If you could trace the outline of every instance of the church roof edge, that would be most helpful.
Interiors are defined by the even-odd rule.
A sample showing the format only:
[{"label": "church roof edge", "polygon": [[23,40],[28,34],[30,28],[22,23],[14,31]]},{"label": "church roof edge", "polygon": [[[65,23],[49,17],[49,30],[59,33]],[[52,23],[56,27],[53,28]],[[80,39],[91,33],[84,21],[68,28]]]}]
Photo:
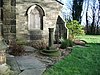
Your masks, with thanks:
[{"label": "church roof edge", "polygon": [[65,5],[63,3],[57,0],[54,0],[63,5]]}]

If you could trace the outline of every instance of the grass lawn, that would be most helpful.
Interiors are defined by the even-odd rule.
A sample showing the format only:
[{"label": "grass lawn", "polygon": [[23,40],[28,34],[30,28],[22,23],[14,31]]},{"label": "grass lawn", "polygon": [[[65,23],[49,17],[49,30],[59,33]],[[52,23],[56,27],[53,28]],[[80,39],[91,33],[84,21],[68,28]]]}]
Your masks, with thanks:
[{"label": "grass lawn", "polygon": [[81,39],[82,39],[88,42],[89,43],[88,46],[90,47],[81,47],[83,48],[78,47],[74,47],[71,54],[70,55],[65,57],[64,60],[62,60],[60,61],[50,68],[45,71],[43,75],[100,75],[100,44],[96,44],[96,43],[100,43],[100,36],[90,36],[88,35],[83,37],[81,36],[77,37]]},{"label": "grass lawn", "polygon": [[76,38],[83,40],[84,40],[89,43],[100,43],[100,35],[85,35],[81,36],[77,36]]}]

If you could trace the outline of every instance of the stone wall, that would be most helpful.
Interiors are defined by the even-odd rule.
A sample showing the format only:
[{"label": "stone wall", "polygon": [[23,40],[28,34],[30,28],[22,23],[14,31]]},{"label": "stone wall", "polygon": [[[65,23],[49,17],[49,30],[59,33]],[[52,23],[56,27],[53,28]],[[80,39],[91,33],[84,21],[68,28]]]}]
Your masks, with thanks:
[{"label": "stone wall", "polygon": [[3,14],[2,24],[3,22],[2,29],[3,34],[2,34],[5,39],[5,41],[9,42],[8,41],[8,39],[11,37],[15,38],[16,36],[16,13],[15,15],[16,11],[16,8],[15,10],[16,6],[16,1],[14,0],[3,0],[3,6],[2,11],[3,9],[3,13],[2,16]]},{"label": "stone wall", "polygon": [[[39,40],[42,38],[46,38],[47,39],[49,35],[48,28],[54,28],[55,31],[56,27],[56,24],[57,18],[62,7],[62,5],[54,0],[48,0],[50,1],[46,0],[3,0],[3,1],[2,9],[0,4],[0,8],[0,20],[1,20],[3,24],[2,25],[2,30],[1,28],[2,32],[1,30],[3,36],[6,40],[7,42],[10,38],[11,37],[15,38],[17,35],[17,38],[20,38],[28,40],[29,39],[33,38],[32,40],[40,39]],[[28,15],[26,15],[27,11],[28,11],[29,7],[36,5],[36,4],[40,6],[43,10],[44,11],[43,22],[43,29],[37,30],[29,31],[28,26]],[[3,12],[2,14],[1,16],[1,12]],[[2,15],[3,17],[2,19],[1,17]]]},{"label": "stone wall", "polygon": [[37,4],[41,6],[43,9],[45,13],[45,16],[43,18],[43,30],[40,31],[42,32],[41,35],[44,35],[42,36],[48,38],[48,28],[53,28],[51,27],[56,28],[56,23],[58,15],[62,7],[63,6],[54,0],[48,0],[50,1],[46,0],[16,0],[16,28],[17,32],[15,33],[17,33],[17,37],[19,38],[22,37],[20,38],[24,37],[25,38],[26,36],[26,39],[30,39],[29,36],[26,35],[30,35],[28,29],[28,15],[27,17],[26,12],[30,6]]}]

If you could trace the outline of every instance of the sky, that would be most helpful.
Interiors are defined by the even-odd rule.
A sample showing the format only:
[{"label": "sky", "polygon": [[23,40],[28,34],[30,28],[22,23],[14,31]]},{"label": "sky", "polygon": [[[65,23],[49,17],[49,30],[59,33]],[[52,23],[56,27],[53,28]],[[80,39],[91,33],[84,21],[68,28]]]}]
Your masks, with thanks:
[{"label": "sky", "polygon": [[[71,13],[73,12],[71,12],[72,8],[71,10],[73,3],[72,1],[74,0],[58,0],[61,1],[64,5],[61,12],[62,12],[63,16],[64,19],[66,17],[72,19]],[[88,0],[84,0],[83,6],[82,10],[83,9],[82,13],[81,16],[82,14],[82,19],[81,23],[82,25],[86,25],[86,15],[85,17],[86,13],[86,8],[87,10],[86,6],[87,8],[87,2]],[[89,6],[88,9],[89,7],[88,14],[89,12],[88,16],[90,17],[88,17],[90,24],[92,21],[92,17],[90,16],[94,15],[92,13],[92,8],[91,10],[94,0],[89,0]],[[95,5],[96,11],[95,9],[96,13],[95,12],[96,16],[96,19],[98,19],[97,15],[98,9],[98,4],[99,6],[98,1],[99,0],[96,0],[96,7]]]},{"label": "sky", "polygon": [[[87,8],[87,2],[88,4],[87,0],[85,0],[85,2],[83,4],[83,10],[81,15],[83,15],[81,24],[86,25],[85,19],[86,21],[86,15],[85,17],[86,13],[86,8],[87,10],[86,6]],[[90,0],[88,8],[88,15],[89,17],[88,18],[90,23],[92,23],[92,14],[93,16],[92,12],[92,8],[94,0]],[[95,10],[96,8],[95,12],[96,20],[98,19],[98,14],[99,6],[98,8],[99,3],[98,5],[98,0],[96,0],[95,3]]]}]

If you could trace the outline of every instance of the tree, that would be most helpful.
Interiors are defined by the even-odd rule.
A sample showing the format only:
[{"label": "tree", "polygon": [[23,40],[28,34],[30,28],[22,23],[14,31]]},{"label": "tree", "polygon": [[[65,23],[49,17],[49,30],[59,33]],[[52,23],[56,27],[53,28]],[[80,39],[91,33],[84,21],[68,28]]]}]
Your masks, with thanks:
[{"label": "tree", "polygon": [[86,13],[86,34],[90,33],[89,32],[89,28],[88,21],[88,10],[89,4],[89,0],[87,0],[87,4]]},{"label": "tree", "polygon": [[[98,24],[99,20],[99,16],[98,18],[99,14],[98,1],[99,0],[92,0],[94,1],[88,0],[84,2],[87,2],[86,11],[86,30],[87,30],[86,34],[97,34],[99,28]],[[89,24],[90,19],[92,22]],[[98,12],[98,16],[97,14]]]},{"label": "tree", "polygon": [[77,20],[77,21],[81,22],[81,15],[83,3],[83,0],[73,0],[72,12],[73,20]]},{"label": "tree", "polygon": [[98,15],[97,26],[96,34],[100,34],[99,31],[99,27],[100,21],[99,23],[100,19],[100,14],[99,16],[100,10],[100,0],[99,0],[99,4]]},{"label": "tree", "polygon": [[96,28],[95,19],[95,12],[96,14],[95,2],[97,1],[93,0],[93,1],[92,14],[93,14],[92,17],[91,30],[91,34],[95,34],[95,26]]}]

